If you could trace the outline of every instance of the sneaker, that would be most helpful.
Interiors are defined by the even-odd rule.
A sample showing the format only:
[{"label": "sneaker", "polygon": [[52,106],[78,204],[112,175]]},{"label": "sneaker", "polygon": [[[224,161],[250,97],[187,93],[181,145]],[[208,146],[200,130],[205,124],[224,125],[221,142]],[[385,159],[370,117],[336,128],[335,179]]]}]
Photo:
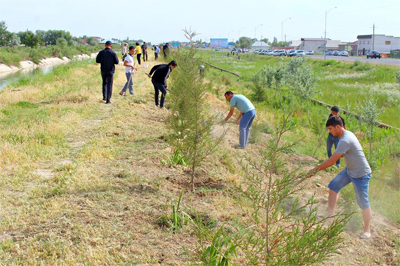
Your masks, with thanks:
[{"label": "sneaker", "polygon": [[106,104],[111,104],[111,101],[107,101]]},{"label": "sneaker", "polygon": [[124,92],[122,91],[118,93],[120,94],[119,95],[123,96]]}]

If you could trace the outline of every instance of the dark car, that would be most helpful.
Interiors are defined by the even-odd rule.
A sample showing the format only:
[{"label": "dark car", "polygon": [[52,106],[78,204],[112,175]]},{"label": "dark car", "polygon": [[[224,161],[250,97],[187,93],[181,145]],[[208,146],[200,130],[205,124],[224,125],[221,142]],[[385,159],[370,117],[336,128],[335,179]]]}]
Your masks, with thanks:
[{"label": "dark car", "polygon": [[292,49],[288,51],[287,54],[288,57],[296,56],[296,50]]},{"label": "dark car", "polygon": [[333,54],[335,56],[339,56],[339,51],[334,51]]},{"label": "dark car", "polygon": [[332,51],[328,51],[327,50],[326,55],[333,55],[333,52]]},{"label": "dark car", "polygon": [[377,59],[375,58],[377,58],[381,59],[381,55],[380,52],[376,51],[370,51],[372,52],[368,52],[366,56],[368,58],[366,59],[371,58]]}]

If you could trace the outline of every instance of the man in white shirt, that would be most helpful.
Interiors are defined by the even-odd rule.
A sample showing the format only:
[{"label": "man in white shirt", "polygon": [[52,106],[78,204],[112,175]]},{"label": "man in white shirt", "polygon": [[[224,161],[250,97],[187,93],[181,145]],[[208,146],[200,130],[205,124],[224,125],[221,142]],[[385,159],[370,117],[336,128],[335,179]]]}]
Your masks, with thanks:
[{"label": "man in white shirt", "polygon": [[137,70],[137,69],[134,65],[134,61],[133,56],[135,52],[135,50],[134,46],[130,46],[129,48],[129,52],[126,57],[124,63],[127,81],[124,86],[120,93],[118,94],[123,95],[124,95],[128,87],[129,87],[130,94],[132,95],[134,94],[133,87],[133,83],[132,78],[134,73],[133,70]]},{"label": "man in white shirt", "polygon": [[353,183],[357,203],[362,210],[362,212],[364,223],[364,233],[359,237],[362,239],[368,239],[371,237],[370,224],[372,215],[370,206],[368,193],[369,189],[369,181],[371,177],[371,169],[363,152],[362,147],[354,134],[343,127],[343,122],[341,118],[337,116],[331,116],[327,121],[326,126],[333,137],[340,137],[337,148],[331,157],[318,166],[310,170],[307,175],[309,177],[315,175],[318,171],[323,170],[333,165],[342,156],[345,158],[346,166],[328,185],[329,190],[328,203],[328,212],[327,217],[330,218],[334,215],[334,211],[339,195],[339,191],[349,183]]}]

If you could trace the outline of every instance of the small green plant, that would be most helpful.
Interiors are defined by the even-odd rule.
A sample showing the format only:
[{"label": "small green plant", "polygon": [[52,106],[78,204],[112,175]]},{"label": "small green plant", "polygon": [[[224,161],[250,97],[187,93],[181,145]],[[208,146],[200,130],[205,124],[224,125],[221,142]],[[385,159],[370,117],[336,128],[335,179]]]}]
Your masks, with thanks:
[{"label": "small green plant", "polygon": [[157,217],[156,223],[161,227],[167,227],[171,228],[173,232],[175,232],[189,221],[191,218],[188,214],[182,211],[180,211],[180,207],[181,201],[184,191],[182,188],[178,201],[176,203],[172,204],[172,212],[170,216],[162,215],[158,218]]},{"label": "small green plant", "polygon": [[237,249],[238,245],[233,241],[236,234],[228,236],[223,226],[219,229],[218,229],[212,238],[211,243],[203,252],[201,256],[201,261],[207,265],[226,266],[230,265],[231,258],[234,256],[237,257],[236,247]]},{"label": "small green plant", "polygon": [[172,156],[168,158],[167,162],[169,166],[170,165],[181,165],[186,166],[187,164],[183,155],[180,149],[175,149],[175,150]]}]

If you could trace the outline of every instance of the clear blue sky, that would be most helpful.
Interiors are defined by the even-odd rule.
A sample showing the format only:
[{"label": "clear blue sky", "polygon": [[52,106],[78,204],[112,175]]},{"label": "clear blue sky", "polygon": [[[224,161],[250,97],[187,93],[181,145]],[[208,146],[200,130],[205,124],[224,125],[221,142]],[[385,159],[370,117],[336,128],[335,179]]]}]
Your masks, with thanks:
[{"label": "clear blue sky", "polygon": [[115,1],[92,0],[0,0],[0,21],[5,21],[9,31],[16,32],[28,29],[33,31],[55,29],[68,31],[74,36],[97,36],[105,38],[134,39],[141,39],[152,42],[161,42],[173,40],[185,41],[182,29],[190,27],[199,34],[196,38],[208,41],[214,37],[223,37],[235,40],[240,36],[268,38],[271,42],[274,36],[281,40],[283,23],[283,36],[288,40],[298,40],[302,38],[318,38],[324,36],[325,26],[325,11],[329,10],[327,17],[327,37],[335,40],[348,41],[355,41],[357,35],[372,34],[372,25],[376,25],[376,34],[385,34],[400,37],[400,0],[394,0],[318,0],[259,1],[251,0],[196,0],[138,1],[119,0]]}]

